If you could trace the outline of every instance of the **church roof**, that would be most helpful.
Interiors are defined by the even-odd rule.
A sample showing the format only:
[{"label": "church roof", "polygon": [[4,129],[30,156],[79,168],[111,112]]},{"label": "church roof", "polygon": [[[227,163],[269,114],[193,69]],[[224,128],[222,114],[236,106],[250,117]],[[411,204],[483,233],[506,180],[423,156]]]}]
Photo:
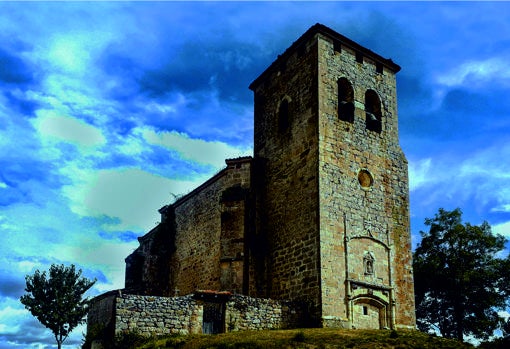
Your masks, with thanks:
[{"label": "church roof", "polygon": [[296,51],[299,46],[317,34],[321,34],[331,39],[335,42],[351,49],[374,61],[382,64],[387,68],[395,73],[397,73],[402,68],[390,59],[385,58],[374,52],[366,48],[326,26],[318,23],[311,27],[288,48],[283,54],[279,55],[277,59],[257,78],[248,87],[253,90],[269,73],[279,66],[281,62],[286,60],[292,53]]}]

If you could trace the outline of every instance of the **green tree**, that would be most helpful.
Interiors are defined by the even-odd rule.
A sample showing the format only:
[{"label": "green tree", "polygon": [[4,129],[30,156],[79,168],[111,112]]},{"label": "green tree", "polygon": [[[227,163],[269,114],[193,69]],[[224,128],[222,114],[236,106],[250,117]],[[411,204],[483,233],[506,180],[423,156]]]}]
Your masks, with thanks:
[{"label": "green tree", "polygon": [[452,211],[440,209],[433,219],[425,219],[425,224],[430,227],[429,233],[421,232],[422,239],[414,254],[414,268],[417,326],[422,331],[438,331],[445,337],[463,340],[466,334],[481,339],[487,339],[502,323],[497,311],[505,308],[508,297],[508,278],[509,259],[501,259],[496,256],[503,250],[506,242],[504,237],[492,233],[489,224],[485,222],[478,226],[462,222],[462,211],[458,208]]},{"label": "green tree", "polygon": [[82,270],[76,271],[74,264],[69,267],[62,265],[56,265],[52,264],[49,270],[49,276],[47,276],[46,271],[42,272],[36,270],[34,274],[26,276],[26,294],[21,297],[20,301],[31,314],[39,320],[42,324],[53,332],[58,348],[60,349],[62,344],[74,328],[79,324],[84,322],[84,318],[88,311],[88,305],[89,301],[83,298],[83,294],[95,284],[96,280],[92,281],[81,277]]}]

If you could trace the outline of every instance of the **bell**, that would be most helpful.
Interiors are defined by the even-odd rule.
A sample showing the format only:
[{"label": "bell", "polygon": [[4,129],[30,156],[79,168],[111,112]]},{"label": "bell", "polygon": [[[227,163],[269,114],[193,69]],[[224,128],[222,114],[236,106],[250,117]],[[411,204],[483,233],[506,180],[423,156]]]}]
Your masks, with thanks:
[{"label": "bell", "polygon": [[370,121],[378,121],[378,120],[374,114],[370,112],[367,112],[368,117],[369,115]]}]

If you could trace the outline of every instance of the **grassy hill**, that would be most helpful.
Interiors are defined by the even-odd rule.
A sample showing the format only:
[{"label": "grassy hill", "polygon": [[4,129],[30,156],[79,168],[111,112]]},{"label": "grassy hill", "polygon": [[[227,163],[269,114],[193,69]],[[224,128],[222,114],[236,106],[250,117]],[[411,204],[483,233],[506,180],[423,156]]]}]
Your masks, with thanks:
[{"label": "grassy hill", "polygon": [[[145,343],[136,344],[133,348],[144,349],[168,348],[191,349],[261,349],[284,348],[321,349],[345,348],[366,349],[449,349],[473,349],[472,345],[428,335],[417,331],[361,330],[319,329],[296,329],[288,330],[252,331],[234,332],[216,335],[172,336],[152,339]],[[121,347],[128,348],[128,344],[124,343]]]}]

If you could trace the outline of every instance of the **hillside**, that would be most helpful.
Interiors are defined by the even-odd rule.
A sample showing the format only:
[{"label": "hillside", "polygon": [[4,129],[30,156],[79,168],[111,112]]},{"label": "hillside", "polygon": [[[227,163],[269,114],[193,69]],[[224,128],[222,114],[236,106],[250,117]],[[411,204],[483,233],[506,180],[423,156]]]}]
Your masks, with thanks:
[{"label": "hillside", "polygon": [[[412,348],[419,349],[464,349],[473,348],[472,345],[428,335],[417,331],[348,330],[332,329],[296,329],[294,330],[252,331],[225,333],[218,335],[174,336],[151,340],[143,345],[134,346],[134,348],[143,349],[168,348],[193,349],[257,349],[286,348],[321,349],[345,348],[366,349],[408,349]],[[123,347],[127,348],[127,343],[123,343]]]}]

